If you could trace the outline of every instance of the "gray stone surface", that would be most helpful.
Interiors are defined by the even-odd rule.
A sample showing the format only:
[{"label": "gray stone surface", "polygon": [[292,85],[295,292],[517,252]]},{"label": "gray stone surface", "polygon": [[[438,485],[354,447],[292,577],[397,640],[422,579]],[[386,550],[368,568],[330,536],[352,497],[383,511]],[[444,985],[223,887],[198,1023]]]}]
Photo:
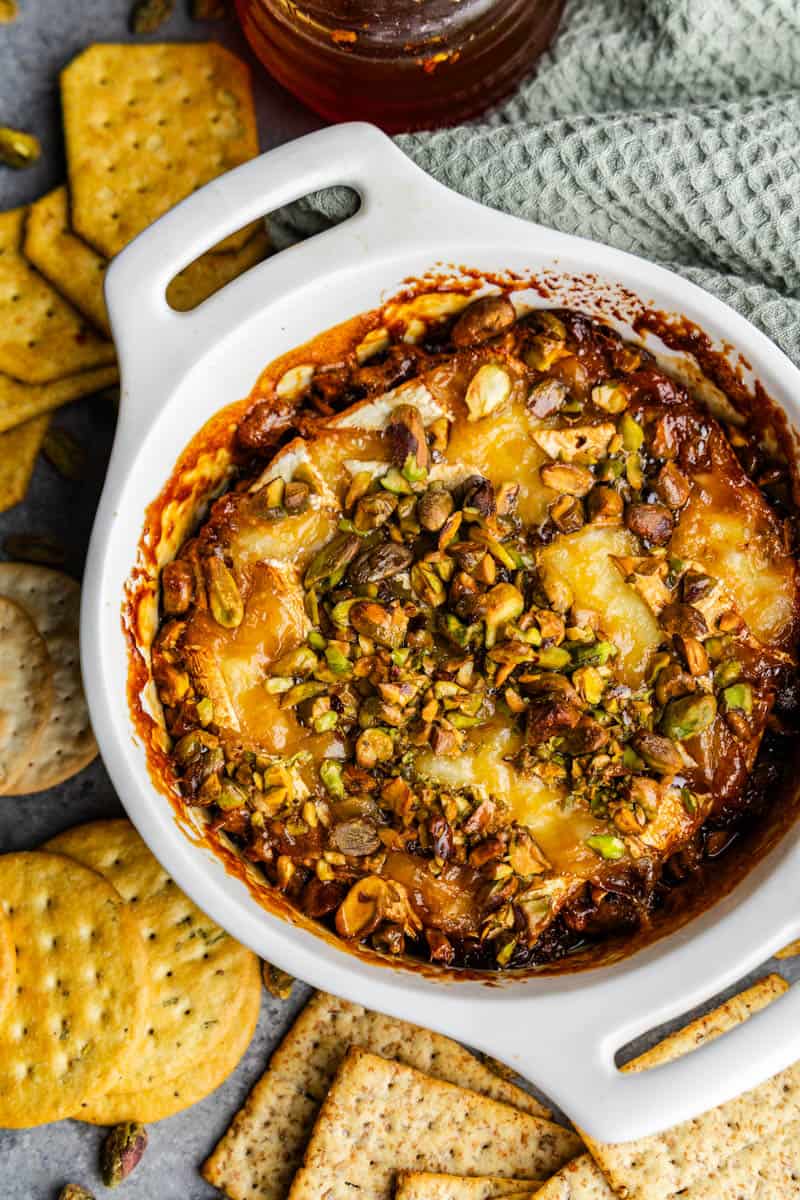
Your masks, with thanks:
[{"label": "gray stone surface", "polygon": [[[130,40],[126,26],[130,0],[22,0],[23,15],[16,25],[0,27],[0,123],[30,128],[43,140],[43,161],[26,173],[0,169],[0,209],[31,201],[64,178],[64,165],[58,101],[58,72],[76,53],[92,41]],[[130,1200],[207,1200],[219,1194],[200,1179],[197,1169],[260,1074],[281,1033],[305,997],[306,989],[298,985],[290,1002],[283,1004],[265,996],[257,1033],[243,1062],[222,1088],[190,1110],[151,1128],[148,1154],[123,1191]],[[115,412],[113,398],[106,396],[79,402],[58,413],[55,423],[73,432],[91,451],[91,466],[87,479],[79,484],[64,482],[45,461],[39,462],[25,503],[0,516],[0,542],[10,532],[45,533],[62,540],[68,570],[79,578],[113,435]],[[102,1131],[77,1122],[65,1121],[36,1131],[0,1131],[0,1200],[54,1200],[64,1182],[77,1182],[103,1195],[96,1167]],[[61,830],[81,821],[122,812],[107,775],[99,760],[69,782],[40,796],[0,801],[0,851],[34,847]],[[317,127],[320,121],[270,80],[252,58],[233,20],[202,27],[186,17],[186,0],[177,0],[175,15],[153,40],[219,39],[253,63],[262,145],[265,149]],[[783,974],[800,976],[800,962],[782,965]],[[652,1035],[637,1042],[637,1048],[654,1040]]]}]

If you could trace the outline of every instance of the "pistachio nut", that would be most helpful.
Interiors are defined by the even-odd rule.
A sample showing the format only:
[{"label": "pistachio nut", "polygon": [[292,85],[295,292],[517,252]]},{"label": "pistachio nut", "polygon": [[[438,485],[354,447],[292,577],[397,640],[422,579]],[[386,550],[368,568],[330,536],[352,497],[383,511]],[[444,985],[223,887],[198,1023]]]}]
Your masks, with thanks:
[{"label": "pistachio nut", "polygon": [[545,485],[562,494],[577,497],[582,497],[588,494],[594,485],[594,479],[592,473],[585,467],[573,464],[552,462],[543,465],[540,469],[540,478]]},{"label": "pistachio nut", "polygon": [[356,531],[360,533],[365,533],[380,527],[388,521],[395,511],[398,504],[397,497],[388,491],[384,491],[365,496],[358,500],[353,519],[353,524]]},{"label": "pistachio nut", "polygon": [[358,552],[361,546],[361,542],[357,535],[344,532],[336,535],[312,558],[304,577],[304,586],[308,589],[324,582],[332,586],[341,578],[348,565]]},{"label": "pistachio nut", "polygon": [[244,615],[244,604],[233,574],[221,558],[214,556],[204,560],[204,566],[209,606],[216,623],[225,628],[235,628],[240,625]]},{"label": "pistachio nut", "polygon": [[337,932],[346,939],[363,938],[374,932],[384,917],[390,898],[388,883],[379,876],[371,875],[358,880],[351,888],[337,911],[335,921]]},{"label": "pistachio nut", "polygon": [[430,532],[438,532],[443,526],[454,510],[454,501],[450,492],[440,485],[434,485],[419,497],[417,504],[417,517],[422,528]]},{"label": "pistachio nut", "polygon": [[144,1126],[136,1122],[128,1122],[114,1127],[102,1143],[100,1155],[101,1176],[105,1185],[110,1188],[116,1187],[126,1179],[140,1162],[148,1143],[148,1135]]},{"label": "pistachio nut", "polygon": [[587,838],[585,844],[603,858],[612,861],[621,859],[625,853],[625,845],[622,839],[614,835],[597,834]]},{"label": "pistachio nut", "polygon": [[641,729],[631,740],[631,744],[638,756],[642,759],[646,766],[660,774],[668,775],[677,773],[684,765],[682,757],[670,739]]},{"label": "pistachio nut", "polygon": [[394,753],[394,745],[391,736],[378,727],[374,726],[363,731],[357,739],[355,749],[357,764],[366,769],[371,769],[379,762],[388,761]]},{"label": "pistachio nut", "polygon": [[486,418],[506,404],[510,398],[512,390],[512,381],[508,372],[496,364],[486,363],[478,369],[468,385],[465,396],[465,401],[468,411],[468,420],[473,422]]},{"label": "pistachio nut", "polygon": [[421,471],[427,470],[430,464],[430,458],[422,416],[418,408],[411,404],[400,404],[392,411],[386,430],[391,450],[392,462],[402,470],[411,459],[411,464]]},{"label": "pistachio nut", "polygon": [[497,336],[513,326],[516,320],[516,312],[510,299],[504,295],[493,295],[479,298],[463,311],[453,326],[451,338],[455,345],[461,347],[483,342]]},{"label": "pistachio nut", "polygon": [[394,576],[408,569],[414,559],[413,552],[406,546],[391,542],[387,542],[373,547],[362,552],[350,564],[347,575],[348,582],[356,588],[369,583],[376,583]]},{"label": "pistachio nut", "polygon": [[291,368],[282,375],[276,386],[275,392],[280,399],[295,400],[307,392],[310,387],[315,371],[314,364],[303,364]]},{"label": "pistachio nut", "polygon": [[349,616],[350,623],[357,632],[391,649],[400,647],[404,641],[408,623],[408,618],[400,605],[386,606],[371,600],[359,600],[350,607]]},{"label": "pistachio nut", "polygon": [[[354,819],[336,824],[332,829],[330,834],[331,842],[337,850],[346,855],[354,857],[364,857],[372,854],[380,848],[381,844],[375,824],[363,819]],[[365,732],[360,738],[368,736]]]},{"label": "pistachio nut", "polygon": [[713,723],[717,712],[717,701],[711,693],[695,693],[669,701],[661,718],[661,728],[666,737],[676,740],[684,740],[702,732]]},{"label": "pistachio nut", "polygon": [[591,390],[591,399],[594,406],[612,414],[622,413],[628,406],[630,401],[627,387],[624,383],[608,381],[604,384],[596,386]]}]

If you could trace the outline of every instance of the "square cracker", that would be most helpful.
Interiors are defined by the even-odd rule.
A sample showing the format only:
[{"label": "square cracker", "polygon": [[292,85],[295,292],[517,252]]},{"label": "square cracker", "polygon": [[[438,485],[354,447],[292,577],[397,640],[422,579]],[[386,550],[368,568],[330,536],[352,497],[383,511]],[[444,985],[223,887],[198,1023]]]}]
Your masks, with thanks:
[{"label": "square cracker", "polygon": [[25,496],[39,451],[50,420],[49,414],[33,418],[15,428],[0,434],[0,512],[5,511],[20,502]]},{"label": "square cracker", "polygon": [[580,1139],[569,1130],[457,1086],[430,1077],[414,1069],[351,1047],[320,1111],[304,1159],[304,1166],[294,1177],[288,1200],[351,1200],[355,1188],[361,1200],[390,1200],[397,1171],[411,1170],[538,1179],[557,1169],[581,1150]]},{"label": "square cracker", "polygon": [[33,418],[52,411],[71,401],[94,393],[112,385],[118,381],[119,375],[115,365],[86,371],[44,384],[24,384],[0,372],[0,433],[4,433]]},{"label": "square cracker", "polygon": [[166,290],[167,301],[177,311],[191,310],[243,273],[266,257],[270,243],[264,226],[260,225],[240,249],[223,252],[207,252],[190,264],[171,281]]},{"label": "square cracker", "polygon": [[470,1177],[447,1174],[409,1171],[400,1173],[396,1179],[395,1200],[499,1200],[500,1196],[512,1200],[520,1200],[532,1196],[536,1188],[530,1180],[525,1180],[478,1176]]},{"label": "square cracker", "polygon": [[108,260],[75,234],[70,227],[67,189],[62,185],[30,205],[23,248],[26,258],[98,329],[110,337],[110,326],[103,293],[103,282]]},{"label": "square cracker", "polygon": [[[259,149],[249,70],[241,60],[214,42],[193,44],[93,45],[83,52],[62,72],[61,87],[74,230],[110,259],[144,228],[205,183],[258,154]],[[252,225],[226,238],[218,249],[239,249],[254,231]]]},{"label": "square cracker", "polygon": [[45,383],[114,362],[115,352],[113,344],[88,327],[82,317],[25,258],[22,251],[25,208],[19,208],[0,213],[0,370],[25,383]]},{"label": "square cracker", "polygon": [[[104,278],[108,261],[70,228],[67,189],[61,186],[31,205],[25,233],[24,253],[33,265],[96,327],[110,335],[110,325],[104,297]],[[167,288],[167,300],[178,312],[192,309],[266,256],[270,244],[264,227],[261,223],[241,249],[202,255],[176,276]]]},{"label": "square cracker", "polygon": [[496,1075],[459,1044],[443,1036],[320,992],[313,996],[273,1055],[267,1070],[251,1092],[246,1103],[203,1167],[204,1177],[234,1200],[285,1200],[293,1173],[299,1166],[318,1111],[349,1045],[356,1045],[387,1058],[393,1058],[437,1078],[448,1080],[537,1116],[551,1115],[534,1097]]},{"label": "square cracker", "polygon": [[[667,1200],[679,1193],[682,1199],[728,1195],[727,1191],[706,1191],[708,1178],[733,1184],[746,1177],[763,1141],[776,1137],[783,1126],[800,1123],[800,1066],[796,1065],[742,1096],[655,1136],[625,1143],[603,1144],[585,1136],[587,1145],[612,1187],[603,1192],[598,1181],[592,1190],[557,1191],[554,1180],[544,1187],[537,1200],[594,1200],[618,1195],[636,1200]],[[661,1042],[626,1066],[625,1070],[641,1070],[671,1061],[724,1033],[757,1012],[785,991],[788,985],[780,976],[772,974]],[[755,1200],[758,1190],[729,1193]],[[772,1170],[784,1169],[773,1164]]]}]

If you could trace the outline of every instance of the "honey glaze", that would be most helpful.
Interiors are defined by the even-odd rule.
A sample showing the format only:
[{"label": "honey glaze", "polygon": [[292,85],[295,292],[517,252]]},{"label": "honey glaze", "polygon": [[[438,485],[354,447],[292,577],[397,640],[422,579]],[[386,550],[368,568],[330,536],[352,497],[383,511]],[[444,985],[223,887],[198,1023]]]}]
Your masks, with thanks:
[{"label": "honey glaze", "polygon": [[[412,284],[382,309],[347,322],[273,364],[260,378],[251,397],[228,409],[194,439],[160,501],[151,506],[125,616],[133,652],[130,692],[154,780],[186,815],[159,720],[144,710],[143,687],[150,680],[138,609],[152,609],[156,573],[174,547],[175,498],[183,492],[197,508],[200,494],[175,480],[211,457],[249,490],[247,500],[215,505],[202,536],[223,537],[240,587],[244,616],[233,628],[221,627],[202,605],[189,613],[186,643],[201,660],[193,664],[218,723],[224,713],[225,738],[258,752],[288,757],[305,751],[298,775],[311,790],[320,762],[347,759],[347,744],[335,730],[312,730],[263,685],[277,661],[306,643],[310,627],[302,580],[310,564],[340,528],[349,491],[359,475],[387,471],[393,456],[384,426],[392,405],[372,423],[370,403],[345,385],[346,416],[339,419],[330,366],[352,357],[370,336],[414,320]],[[462,753],[449,757],[423,750],[415,759],[417,777],[439,787],[468,789],[475,799],[498,797],[510,809],[514,823],[531,831],[549,866],[547,904],[560,913],[543,928],[538,955],[512,957],[508,965],[531,969],[577,968],[613,958],[694,915],[696,898],[684,908],[661,883],[638,896],[637,867],[628,873],[599,859],[590,841],[608,837],[608,818],[575,801],[565,784],[519,769],[514,760],[523,746],[519,729],[485,720],[476,731],[467,729]],[[439,366],[447,335],[435,326],[449,303],[440,296],[425,303],[435,314],[433,332],[411,330],[425,348],[415,354],[415,339],[392,348],[403,391],[435,422],[444,413],[452,431],[429,479],[457,487],[474,471],[499,488],[511,478],[520,482],[518,515],[526,526],[546,526],[555,493],[541,481],[541,467],[549,462],[547,433],[560,430],[557,417],[532,413],[514,354],[501,340],[461,353],[455,374]],[[743,486],[720,471],[695,472],[692,498],[677,524],[673,549],[722,577],[750,629],[789,657],[796,639],[797,599],[794,559],[784,548],[782,524],[752,485],[753,501],[735,505]],[[616,678],[630,690],[643,686],[662,637],[659,613],[616,564],[634,559],[641,545],[627,528],[588,525],[542,545],[536,556],[540,576],[554,588],[569,586],[577,609],[602,612],[602,634],[614,647]],[[415,919],[464,947],[461,969],[495,965],[477,946],[483,913],[475,900],[479,864],[444,861],[433,875],[415,846],[407,850],[389,840],[380,871],[409,897]],[[673,850],[698,855],[688,878],[706,874],[703,843],[715,822],[733,820],[733,811],[688,810],[678,785],[660,787],[657,809],[639,839],[644,851],[667,863]],[[756,755],[740,754],[738,784],[714,775],[727,748],[722,731],[692,739],[693,766],[682,771],[683,779],[737,798]],[[258,508],[264,488],[277,476],[294,481],[299,463],[314,486],[311,505],[302,512],[265,525]],[[465,420],[463,395],[470,379],[485,366],[501,366],[511,376],[511,398],[497,413]],[[258,868],[244,867],[222,823],[202,834],[268,906],[306,925],[308,919],[258,879]],[[585,404],[590,393],[592,342],[581,333],[577,347],[551,374]],[[287,374],[314,363],[321,386],[297,418],[280,388]],[[592,921],[582,923],[582,895],[588,883],[594,891],[624,899],[625,919],[601,933],[595,900]],[[261,405],[276,415],[274,440],[251,454],[236,433]],[[462,310],[477,281],[468,277],[450,293],[460,298],[449,311]],[[746,419],[763,428],[760,404],[748,402]],[[309,851],[320,835],[291,834],[307,841]],[[348,943],[355,952],[374,957],[374,950]]]}]

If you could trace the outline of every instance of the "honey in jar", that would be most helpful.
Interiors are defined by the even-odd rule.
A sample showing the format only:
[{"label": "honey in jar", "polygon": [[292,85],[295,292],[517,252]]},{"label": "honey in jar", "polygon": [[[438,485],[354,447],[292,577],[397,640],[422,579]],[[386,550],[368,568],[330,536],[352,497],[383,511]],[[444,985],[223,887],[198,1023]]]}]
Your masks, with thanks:
[{"label": "honey in jar", "polygon": [[299,0],[237,0],[238,15],[248,40],[273,77],[327,120],[370,120],[391,133],[453,124],[475,115],[502,99],[534,64],[555,34],[564,0]]}]

